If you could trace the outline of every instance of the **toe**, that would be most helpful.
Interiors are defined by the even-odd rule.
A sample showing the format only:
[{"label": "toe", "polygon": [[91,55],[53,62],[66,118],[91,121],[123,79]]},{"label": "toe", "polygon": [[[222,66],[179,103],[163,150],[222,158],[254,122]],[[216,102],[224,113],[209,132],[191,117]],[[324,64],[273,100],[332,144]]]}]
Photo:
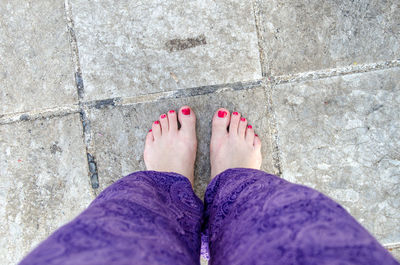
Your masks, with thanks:
[{"label": "toe", "polygon": [[240,118],[241,114],[237,112],[233,112],[231,116],[229,127],[229,134],[235,136],[239,135],[238,134],[238,130]]},{"label": "toe", "polygon": [[196,118],[194,113],[192,109],[188,106],[184,106],[180,108],[178,116],[179,121],[181,125],[180,131],[183,133],[189,134],[191,135],[195,134],[195,130]]},{"label": "toe", "polygon": [[169,124],[168,119],[166,114],[162,114],[159,119],[160,121],[161,128],[161,132],[162,134],[166,134],[169,130]]},{"label": "toe", "polygon": [[153,122],[152,128],[152,132],[155,140],[156,139],[157,139],[161,137],[161,130],[160,121],[156,120],[158,121]]},{"label": "toe", "polygon": [[243,138],[245,137],[245,134],[247,126],[247,119],[243,117],[241,117],[239,123],[238,131],[238,135]]},{"label": "toe", "polygon": [[230,120],[230,115],[228,110],[224,108],[219,108],[215,113],[213,117],[212,126],[212,136],[215,137],[223,136],[227,134],[228,133],[227,128],[229,124]]},{"label": "toe", "polygon": [[153,133],[152,134],[152,129],[150,129],[146,136],[145,143],[146,146],[151,144],[154,140]]},{"label": "toe", "polygon": [[255,149],[259,151],[261,148],[261,141],[258,135],[256,134],[255,133],[254,140],[253,144]]},{"label": "toe", "polygon": [[178,129],[177,118],[176,112],[174,110],[170,110],[168,113],[169,130],[171,132],[177,132]]},{"label": "toe", "polygon": [[253,129],[252,126],[253,125],[247,125],[247,127],[245,135],[246,142],[250,145],[253,145],[254,139],[255,134]]}]

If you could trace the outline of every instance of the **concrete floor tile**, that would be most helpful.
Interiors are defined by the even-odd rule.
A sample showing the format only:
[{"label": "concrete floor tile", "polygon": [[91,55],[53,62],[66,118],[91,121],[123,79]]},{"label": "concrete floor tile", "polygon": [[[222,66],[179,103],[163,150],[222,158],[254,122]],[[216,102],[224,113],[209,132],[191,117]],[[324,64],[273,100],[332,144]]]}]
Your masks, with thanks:
[{"label": "concrete floor tile", "polygon": [[400,38],[398,33],[400,29],[400,2],[396,0],[382,1],[378,0],[350,1],[343,0],[335,1],[323,1],[313,0],[309,1],[271,0],[257,0],[258,4],[261,35],[263,37],[262,46],[265,52],[266,71],[270,75],[281,75],[362,63],[371,63],[386,60],[393,60],[399,58],[400,52]]},{"label": "concrete floor tile", "polygon": [[113,97],[127,97],[177,89],[252,80],[261,78],[261,71],[254,15],[251,1],[230,0],[226,1],[197,0],[193,1],[165,1],[159,0],[137,1],[113,1],[109,0],[99,1],[72,0],[72,11],[74,19],[85,88],[85,98],[89,100]]},{"label": "concrete floor tile", "polygon": [[211,118],[218,107],[224,107],[241,112],[248,119],[262,139],[264,160],[263,169],[275,173],[272,165],[271,148],[268,126],[268,117],[266,112],[264,91],[262,87],[251,90],[243,91],[229,91],[187,98],[165,100],[157,102],[143,103],[126,106],[119,106],[114,108],[92,109],[89,114],[93,139],[94,153],[99,172],[100,191],[102,190],[123,176],[138,170],[145,170],[143,158],[144,142],[145,136],[151,127],[153,121],[157,120],[161,114],[171,109],[177,110],[182,106],[186,104],[192,107],[197,116],[197,129],[198,147],[195,174],[195,192],[202,199],[210,177],[209,160],[209,144],[211,133]]},{"label": "concrete floor tile", "polygon": [[400,152],[400,68],[395,68],[367,73],[350,75],[297,83],[278,85],[273,92],[273,106],[276,113],[283,177],[288,180],[310,186],[326,194],[342,204],[374,235],[383,243],[394,243],[400,241]]},{"label": "concrete floor tile", "polygon": [[31,121],[9,124],[0,126],[0,247],[0,256],[1,264],[15,264],[42,240],[62,225],[71,220],[85,208],[90,203],[94,196],[90,188],[85,148],[82,136],[82,129],[79,114],[75,114],[57,118]]},{"label": "concrete floor tile", "polygon": [[65,18],[63,1],[30,1],[17,0],[13,1],[0,1],[0,87],[0,114],[29,111],[35,109],[54,107],[77,102],[77,91],[74,84],[74,70],[71,59],[71,55]]},{"label": "concrete floor tile", "polygon": [[394,257],[400,262],[400,246],[398,245],[395,247],[386,247],[387,250],[388,248],[388,250],[392,255]]}]

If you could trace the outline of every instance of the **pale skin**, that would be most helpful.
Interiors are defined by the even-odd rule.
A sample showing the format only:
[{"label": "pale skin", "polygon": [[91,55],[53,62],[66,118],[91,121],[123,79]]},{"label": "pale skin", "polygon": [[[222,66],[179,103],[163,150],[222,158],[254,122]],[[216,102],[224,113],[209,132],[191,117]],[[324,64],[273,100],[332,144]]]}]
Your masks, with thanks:
[{"label": "pale skin", "polygon": [[[197,143],[196,130],[196,117],[194,111],[188,106],[183,106],[177,111],[171,110],[167,113],[160,115],[159,120],[153,122],[151,130],[147,133],[144,152],[144,159],[147,170],[151,170],[163,172],[175,172],[187,177],[193,186],[194,182],[194,166],[196,158]],[[261,142],[259,136],[255,134],[254,130],[251,125],[248,125],[248,121],[237,112],[232,112],[232,115],[226,108],[220,108],[215,112],[212,122],[212,133],[210,145],[211,179],[220,173],[230,168],[243,168],[260,169],[262,160],[261,149]],[[182,127],[178,131],[178,119]]]}]

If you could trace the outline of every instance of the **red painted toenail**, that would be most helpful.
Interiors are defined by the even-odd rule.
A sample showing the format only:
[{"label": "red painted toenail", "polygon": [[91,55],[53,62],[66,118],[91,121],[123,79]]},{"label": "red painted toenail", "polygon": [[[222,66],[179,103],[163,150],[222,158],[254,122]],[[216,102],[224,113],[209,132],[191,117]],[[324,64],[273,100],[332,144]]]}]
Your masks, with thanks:
[{"label": "red painted toenail", "polygon": [[185,115],[190,115],[190,109],[188,108],[184,109],[182,109],[182,113]]},{"label": "red painted toenail", "polygon": [[162,114],[161,117],[163,119],[167,117],[167,115],[166,114]]},{"label": "red painted toenail", "polygon": [[169,113],[171,113],[171,114],[176,112],[174,110],[170,110]]},{"label": "red painted toenail", "polygon": [[241,121],[245,121],[246,119],[243,117],[242,116]]},{"label": "red painted toenail", "polygon": [[155,124],[159,124],[160,122],[158,120],[153,123]]},{"label": "red painted toenail", "polygon": [[250,129],[252,129],[252,126],[250,125],[246,126]]},{"label": "red painted toenail", "polygon": [[238,115],[238,112],[234,112],[231,114],[235,115]]},{"label": "red painted toenail", "polygon": [[258,137],[258,134],[255,134],[256,137]]},{"label": "red painted toenail", "polygon": [[152,129],[150,129],[149,132],[152,132]]},{"label": "red painted toenail", "polygon": [[227,112],[225,111],[218,111],[218,117],[223,118],[227,116]]}]

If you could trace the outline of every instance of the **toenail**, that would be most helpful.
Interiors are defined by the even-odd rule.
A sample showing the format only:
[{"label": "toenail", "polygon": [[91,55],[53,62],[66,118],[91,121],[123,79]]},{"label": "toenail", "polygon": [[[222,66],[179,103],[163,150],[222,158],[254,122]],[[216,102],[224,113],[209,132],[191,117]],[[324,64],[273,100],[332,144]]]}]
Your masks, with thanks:
[{"label": "toenail", "polygon": [[155,124],[159,124],[160,122],[158,120],[153,123]]},{"label": "toenail", "polygon": [[258,134],[255,134],[256,137],[258,137]]},{"label": "toenail", "polygon": [[170,110],[169,113],[175,113],[175,111],[174,110]]},{"label": "toenail", "polygon": [[243,117],[242,116],[241,121],[245,121],[246,119]]},{"label": "toenail", "polygon": [[190,109],[188,108],[184,109],[182,109],[182,113],[185,115],[190,115]]},{"label": "toenail", "polygon": [[250,129],[252,129],[252,126],[250,125],[246,126]]},{"label": "toenail", "polygon": [[167,115],[166,114],[162,114],[161,117],[162,119],[166,118]]},{"label": "toenail", "polygon": [[235,115],[238,115],[238,112],[234,112],[231,114]]},{"label": "toenail", "polygon": [[152,129],[150,129],[149,132],[152,132]]},{"label": "toenail", "polygon": [[218,117],[223,118],[227,116],[227,112],[225,111],[218,111]]}]

